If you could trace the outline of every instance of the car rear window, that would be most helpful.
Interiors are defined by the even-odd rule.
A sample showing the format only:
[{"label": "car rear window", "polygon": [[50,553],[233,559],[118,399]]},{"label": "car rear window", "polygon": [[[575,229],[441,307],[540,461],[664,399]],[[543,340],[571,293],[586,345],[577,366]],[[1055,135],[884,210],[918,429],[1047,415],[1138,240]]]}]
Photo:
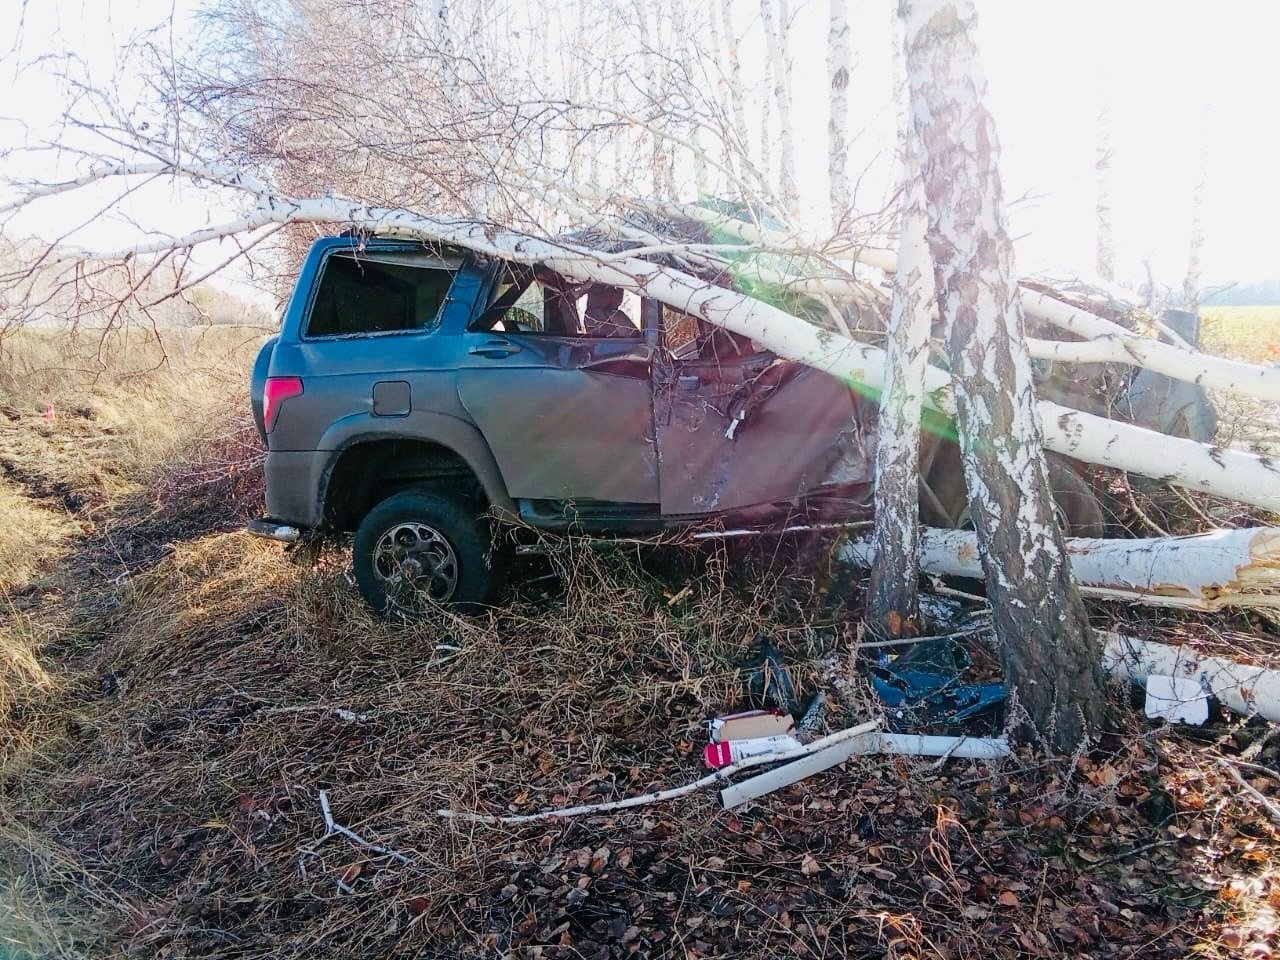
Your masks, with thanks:
[{"label": "car rear window", "polygon": [[306,331],[308,337],[350,336],[432,329],[436,326],[459,263],[433,254],[419,252],[358,254],[343,251],[327,258]]}]

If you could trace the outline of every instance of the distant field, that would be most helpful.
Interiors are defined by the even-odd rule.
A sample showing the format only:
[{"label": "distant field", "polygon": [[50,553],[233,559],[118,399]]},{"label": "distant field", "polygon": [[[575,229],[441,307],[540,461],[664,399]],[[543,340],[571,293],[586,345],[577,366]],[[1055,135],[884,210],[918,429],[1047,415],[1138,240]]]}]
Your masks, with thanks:
[{"label": "distant field", "polygon": [[1202,339],[1203,346],[1209,352],[1236,357],[1258,363],[1280,363],[1280,305],[1267,306],[1222,306],[1201,308],[1204,320]]}]

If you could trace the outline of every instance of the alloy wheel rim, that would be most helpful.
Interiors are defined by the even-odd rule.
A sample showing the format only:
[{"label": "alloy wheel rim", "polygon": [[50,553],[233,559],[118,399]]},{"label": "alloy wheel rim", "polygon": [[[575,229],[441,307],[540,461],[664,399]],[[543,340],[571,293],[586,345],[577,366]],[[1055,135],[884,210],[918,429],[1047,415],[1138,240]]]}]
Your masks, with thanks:
[{"label": "alloy wheel rim", "polygon": [[436,528],[421,522],[398,523],[384,532],[376,542],[373,552],[373,572],[390,606],[406,613],[420,613],[432,606],[449,602],[457,590],[459,571],[457,556],[451,544]]}]

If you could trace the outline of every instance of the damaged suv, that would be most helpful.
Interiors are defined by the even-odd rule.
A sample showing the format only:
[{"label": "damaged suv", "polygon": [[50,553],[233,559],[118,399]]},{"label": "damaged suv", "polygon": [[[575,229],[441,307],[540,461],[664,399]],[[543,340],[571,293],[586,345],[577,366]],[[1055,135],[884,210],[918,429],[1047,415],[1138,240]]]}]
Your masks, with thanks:
[{"label": "damaged suv", "polygon": [[[503,550],[494,548],[493,523],[603,536],[661,533],[697,525],[729,525],[778,530],[789,524],[862,520],[870,515],[876,403],[828,374],[778,357],[743,337],[659,302],[603,285],[576,283],[548,270],[405,241],[344,236],[316,240],[306,259],[279,333],[264,346],[254,366],[252,390],[255,418],[266,445],[266,516],[250,524],[254,533],[296,543],[330,531],[353,533],[353,568],[360,592],[375,610],[416,614],[433,603],[470,607],[492,601],[500,580]],[[922,517],[927,523],[962,525],[965,494],[954,442],[932,435],[923,452]],[[1065,522],[1086,536],[1101,531],[1101,514],[1083,482],[1063,461],[1052,468]]]}]

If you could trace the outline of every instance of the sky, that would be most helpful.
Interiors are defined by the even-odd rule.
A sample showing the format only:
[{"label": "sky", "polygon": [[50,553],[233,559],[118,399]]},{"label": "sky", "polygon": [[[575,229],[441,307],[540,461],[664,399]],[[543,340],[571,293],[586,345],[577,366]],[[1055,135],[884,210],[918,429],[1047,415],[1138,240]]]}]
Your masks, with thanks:
[{"label": "sky", "polygon": [[[1095,133],[1098,114],[1108,111],[1113,152],[1111,193],[1118,279],[1136,286],[1149,260],[1160,283],[1179,287],[1186,269],[1196,178],[1204,176],[1202,274],[1206,285],[1280,277],[1274,224],[1280,223],[1280,189],[1273,169],[1280,150],[1280,126],[1272,120],[1278,80],[1272,57],[1280,27],[1280,4],[1263,0],[1221,0],[1212,4],[1159,0],[979,0],[978,42],[989,81],[989,102],[1002,144],[1001,167],[1020,271],[1061,275],[1091,271],[1095,254]],[[179,48],[191,37],[195,0],[136,0],[130,4],[87,0],[0,1],[0,37],[18,38],[0,63],[0,81],[12,91],[0,108],[0,151],[46,129],[63,109],[62,89],[37,62],[45,55],[74,51],[95,76],[129,75],[129,58],[118,50],[131,36],[176,14],[172,40]],[[851,176],[864,175],[863,204],[878,205],[898,175],[891,154],[895,124],[891,59],[891,0],[849,0],[855,64],[851,80]],[[792,0],[797,159],[805,208],[816,224],[826,224],[826,0]],[[227,198],[164,187],[134,198],[123,218],[99,217],[76,238],[88,246],[103,245],[138,224],[179,233],[228,216]],[[12,226],[47,236],[67,228],[84,203],[53,200]],[[759,10],[757,0],[736,0],[737,23],[749,32],[739,48],[749,78],[758,71],[764,44],[751,42]],[[0,160],[0,176],[30,175],[32,161],[19,155]],[[198,260],[215,263],[218,251],[205,251]]]}]

